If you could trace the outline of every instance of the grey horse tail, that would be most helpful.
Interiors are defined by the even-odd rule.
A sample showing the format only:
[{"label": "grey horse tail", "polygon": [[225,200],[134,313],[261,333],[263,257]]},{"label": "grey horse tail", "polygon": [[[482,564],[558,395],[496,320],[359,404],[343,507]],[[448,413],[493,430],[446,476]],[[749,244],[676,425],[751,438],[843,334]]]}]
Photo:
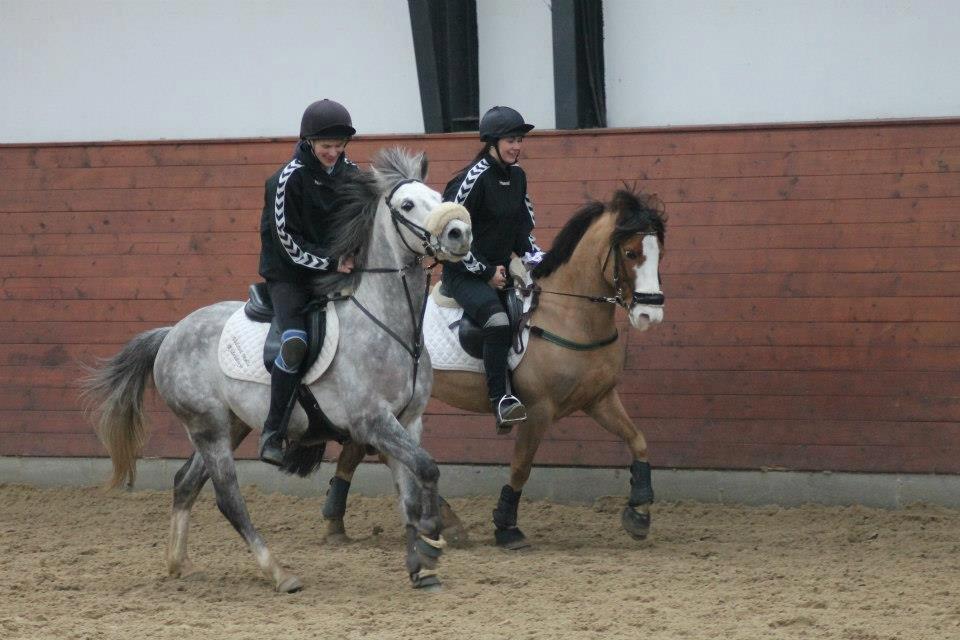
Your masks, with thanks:
[{"label": "grey horse tail", "polygon": [[126,482],[132,487],[136,474],[136,461],[145,443],[147,422],[143,404],[144,391],[152,374],[153,365],[162,342],[172,327],[163,327],[144,332],[134,337],[115,356],[101,361],[98,366],[89,369],[89,374],[81,383],[83,397],[88,401],[97,417],[95,428],[97,435],[106,448],[112,460],[113,472],[108,487],[115,488]]}]

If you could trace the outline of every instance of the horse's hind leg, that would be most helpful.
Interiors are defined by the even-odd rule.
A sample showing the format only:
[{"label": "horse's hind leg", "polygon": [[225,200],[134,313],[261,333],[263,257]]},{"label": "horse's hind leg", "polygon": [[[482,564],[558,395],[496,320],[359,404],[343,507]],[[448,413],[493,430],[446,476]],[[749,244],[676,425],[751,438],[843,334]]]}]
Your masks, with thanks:
[{"label": "horse's hind leg", "polygon": [[302,589],[302,584],[298,577],[288,572],[274,559],[265,542],[253,526],[239,487],[230,441],[225,434],[207,439],[201,434],[194,432],[194,441],[203,458],[204,465],[214,485],[218,508],[243,538],[254,555],[261,570],[266,577],[273,580],[276,590],[282,592],[293,592]]},{"label": "horse's hind leg", "polygon": [[187,543],[190,511],[208,477],[201,456],[195,451],[177,473],[174,480],[174,496],[171,516],[170,535],[166,556],[167,569],[170,576],[179,577],[189,574],[191,566],[187,553]]},{"label": "horse's hind leg", "polygon": [[642,540],[647,537],[651,523],[650,506],[654,499],[650,466],[647,460],[647,444],[643,435],[633,422],[622,405],[616,390],[611,391],[583,410],[606,430],[622,438],[630,448],[633,460],[631,465],[630,496],[621,516],[621,525],[633,538]]},{"label": "horse's hind leg", "polygon": [[347,497],[354,472],[365,456],[366,452],[365,446],[352,441],[343,445],[342,450],[337,462],[337,468],[335,474],[330,481],[330,485],[322,512],[326,525],[325,539],[329,542],[344,542],[349,540],[346,534],[343,521],[346,509]]},{"label": "horse's hind leg", "polygon": [[[195,451],[177,473],[174,479],[174,491],[169,541],[166,556],[168,572],[172,577],[179,577],[189,574],[191,570],[191,563],[188,556],[187,546],[190,514],[192,507],[209,477],[201,456]],[[250,431],[249,427],[234,418],[231,435],[232,449],[236,449]]]}]

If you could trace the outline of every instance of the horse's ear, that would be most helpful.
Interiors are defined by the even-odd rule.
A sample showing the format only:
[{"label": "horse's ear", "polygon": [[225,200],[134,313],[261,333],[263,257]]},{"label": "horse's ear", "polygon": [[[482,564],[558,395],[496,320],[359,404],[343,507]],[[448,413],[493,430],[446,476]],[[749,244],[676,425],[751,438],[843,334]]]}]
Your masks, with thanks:
[{"label": "horse's ear", "polygon": [[425,152],[419,154],[418,159],[420,166],[420,178],[422,181],[426,181],[428,173],[428,160]]}]

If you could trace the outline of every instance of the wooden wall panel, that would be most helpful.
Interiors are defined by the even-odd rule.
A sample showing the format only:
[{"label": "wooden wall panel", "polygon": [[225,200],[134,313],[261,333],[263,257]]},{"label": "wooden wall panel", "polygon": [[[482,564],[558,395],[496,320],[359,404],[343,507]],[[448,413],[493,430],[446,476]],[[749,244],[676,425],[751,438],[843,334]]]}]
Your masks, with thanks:
[{"label": "wooden wall panel", "polygon": [[[664,325],[643,334],[625,329],[627,364],[620,386],[625,406],[647,435],[655,467],[756,468],[935,473],[960,473],[960,121],[944,121],[540,133],[527,139],[524,162],[537,212],[537,236],[545,247],[585,197],[603,198],[625,181],[661,195],[670,216],[662,275],[668,300]],[[0,146],[0,455],[97,456],[103,453],[82,412],[75,385],[82,363],[111,354],[139,331],[172,323],[196,308],[222,299],[241,299],[255,277],[263,181],[291,154],[292,139]],[[509,461],[513,439],[494,436],[491,420],[432,402],[426,418],[425,443],[442,462],[503,463]],[[554,426],[536,457],[539,464],[617,466],[630,462],[626,446],[579,414]],[[350,156],[363,164],[378,147],[395,144],[428,151],[435,189],[471,158],[480,145],[469,135],[362,138],[350,144]],[[152,394],[146,404],[154,425],[146,456],[184,456],[191,448],[171,413]],[[239,456],[253,456],[253,438],[241,445]]]}]

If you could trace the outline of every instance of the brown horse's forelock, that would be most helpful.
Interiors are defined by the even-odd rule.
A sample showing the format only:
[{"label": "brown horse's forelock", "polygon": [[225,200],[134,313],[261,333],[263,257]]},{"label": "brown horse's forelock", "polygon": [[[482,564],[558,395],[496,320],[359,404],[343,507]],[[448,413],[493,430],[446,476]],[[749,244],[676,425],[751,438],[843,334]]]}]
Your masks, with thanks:
[{"label": "brown horse's forelock", "polygon": [[611,244],[615,246],[620,245],[636,234],[655,232],[661,245],[663,245],[665,238],[666,215],[658,198],[626,189],[620,189],[614,195],[610,204],[611,209],[618,212],[617,222],[611,237]]},{"label": "brown horse's forelock", "polygon": [[611,245],[617,246],[638,233],[655,231],[662,245],[664,241],[666,217],[655,197],[637,193],[630,189],[621,189],[616,191],[608,206],[598,201],[590,201],[574,213],[558,234],[552,246],[543,261],[531,272],[535,279],[546,277],[568,261],[587,230],[607,209],[618,212],[616,224],[611,237]]}]

